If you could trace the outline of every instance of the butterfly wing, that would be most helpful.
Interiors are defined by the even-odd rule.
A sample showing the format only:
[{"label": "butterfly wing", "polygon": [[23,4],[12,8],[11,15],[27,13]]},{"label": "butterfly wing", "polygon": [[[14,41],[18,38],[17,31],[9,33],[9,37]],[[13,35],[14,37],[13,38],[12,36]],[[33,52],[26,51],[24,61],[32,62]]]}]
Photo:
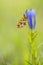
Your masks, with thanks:
[{"label": "butterfly wing", "polygon": [[20,28],[26,25],[27,21],[27,18],[25,14],[23,16],[17,24],[17,27]]}]

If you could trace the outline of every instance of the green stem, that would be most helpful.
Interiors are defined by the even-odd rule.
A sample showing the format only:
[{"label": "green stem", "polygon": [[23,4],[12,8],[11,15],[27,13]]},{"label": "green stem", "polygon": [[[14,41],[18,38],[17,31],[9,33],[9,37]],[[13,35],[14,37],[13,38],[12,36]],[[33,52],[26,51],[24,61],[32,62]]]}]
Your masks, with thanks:
[{"label": "green stem", "polygon": [[32,64],[37,65],[37,61],[36,50],[35,49],[33,37],[34,35],[33,31],[31,29],[31,45],[30,43],[31,48],[32,60]]}]

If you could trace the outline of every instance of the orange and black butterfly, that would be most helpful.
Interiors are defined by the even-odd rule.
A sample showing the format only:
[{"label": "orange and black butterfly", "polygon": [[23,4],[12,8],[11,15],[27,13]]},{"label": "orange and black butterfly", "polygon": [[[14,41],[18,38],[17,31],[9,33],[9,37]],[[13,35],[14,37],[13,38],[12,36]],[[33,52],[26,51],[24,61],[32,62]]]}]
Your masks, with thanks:
[{"label": "orange and black butterfly", "polygon": [[17,27],[20,28],[26,25],[27,23],[27,18],[25,14],[23,16],[17,24]]}]

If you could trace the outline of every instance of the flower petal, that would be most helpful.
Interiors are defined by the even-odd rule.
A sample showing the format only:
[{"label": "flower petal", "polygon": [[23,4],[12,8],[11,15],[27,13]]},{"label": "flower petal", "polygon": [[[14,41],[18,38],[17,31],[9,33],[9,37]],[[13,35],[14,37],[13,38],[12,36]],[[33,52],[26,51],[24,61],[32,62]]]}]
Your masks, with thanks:
[{"label": "flower petal", "polygon": [[[31,10],[26,10],[25,12],[27,17],[29,26],[31,29],[34,28],[35,28],[36,22],[36,10],[29,9]],[[33,24],[32,17],[34,18],[34,22]]]}]

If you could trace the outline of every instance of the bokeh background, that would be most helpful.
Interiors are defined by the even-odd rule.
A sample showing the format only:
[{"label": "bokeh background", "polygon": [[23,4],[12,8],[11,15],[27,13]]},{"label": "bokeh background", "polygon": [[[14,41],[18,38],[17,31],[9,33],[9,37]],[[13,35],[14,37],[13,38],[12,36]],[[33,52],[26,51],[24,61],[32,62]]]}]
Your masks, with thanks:
[{"label": "bokeh background", "polygon": [[[40,46],[43,46],[43,0],[0,0],[0,65],[6,65],[7,62],[7,65],[28,65],[26,61],[26,60],[30,59],[28,58],[29,56],[29,46],[28,37],[28,33],[30,30],[29,31],[29,26],[27,25],[20,29],[19,30],[16,26],[17,22],[19,22],[20,19],[25,12],[26,9],[31,9],[29,8],[36,9],[36,20],[37,24],[36,25],[36,29],[38,32],[38,37],[36,38],[35,45],[36,49],[38,45],[42,43],[42,45]],[[38,54],[41,53],[42,52],[43,52],[42,48],[43,50],[43,47],[40,47],[39,45],[40,49],[40,52],[37,50],[38,51],[39,53],[37,54],[40,56],[40,54]]]}]

